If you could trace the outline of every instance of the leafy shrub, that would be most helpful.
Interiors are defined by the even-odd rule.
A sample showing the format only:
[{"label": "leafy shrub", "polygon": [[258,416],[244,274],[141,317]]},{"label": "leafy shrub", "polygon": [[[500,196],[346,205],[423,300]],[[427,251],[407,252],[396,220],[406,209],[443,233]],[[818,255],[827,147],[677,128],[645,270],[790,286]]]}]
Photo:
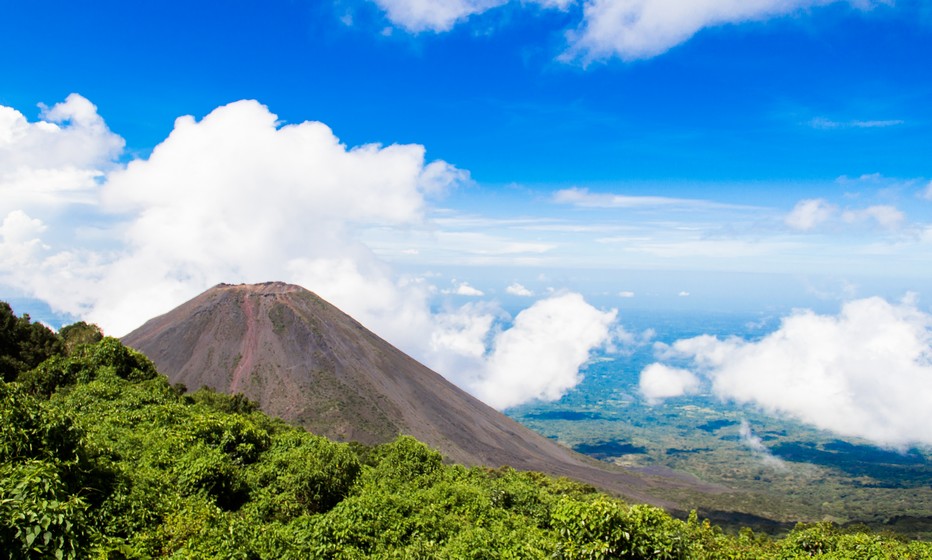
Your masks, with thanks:
[{"label": "leafy shrub", "polygon": [[125,346],[117,339],[110,337],[105,337],[98,342],[75,347],[69,356],[58,355],[42,363],[34,369],[20,375],[19,380],[30,393],[48,397],[60,387],[70,386],[76,383],[88,383],[104,372],[108,372],[120,378],[136,382],[155,378],[158,374],[153,363],[141,353]]},{"label": "leafy shrub", "polygon": [[652,558],[668,560],[685,558],[687,550],[681,528],[675,520],[658,508],[645,505],[629,506],[606,497],[600,497],[589,503],[563,499],[553,512],[553,523],[561,538],[557,556],[567,560],[596,560],[629,558],[633,559]]},{"label": "leafy shrub", "polygon": [[247,500],[246,490],[241,471],[230,457],[214,447],[199,443],[187,450],[176,462],[174,468],[179,490],[184,494],[196,494],[202,491],[209,496],[223,509],[236,509]]},{"label": "leafy shrub", "polygon": [[253,486],[259,489],[256,498],[264,519],[284,521],[305,514],[322,513],[328,511],[347,496],[356,481],[361,469],[358,459],[348,445],[336,443],[298,430],[289,430],[275,435],[269,449],[252,470]]},{"label": "leafy shrub", "polygon": [[269,433],[257,426],[247,418],[237,415],[216,413],[211,410],[193,415],[187,428],[194,438],[218,449],[240,464],[248,464],[253,462],[258,458],[259,454],[268,448],[270,441]]},{"label": "leafy shrub", "polygon": [[69,490],[61,478],[59,466],[49,461],[31,460],[17,464],[7,463],[0,465],[0,558],[18,559],[33,558],[82,558],[88,545],[88,535],[85,519],[86,505],[81,498]]},{"label": "leafy shrub", "polygon": [[441,454],[410,436],[400,436],[394,441],[377,447],[373,450],[369,459],[375,466],[370,476],[377,478],[381,486],[388,488],[393,488],[403,485],[428,486],[435,481],[443,466]]},{"label": "leafy shrub", "polygon": [[47,407],[41,401],[26,393],[16,385],[0,382],[0,462],[12,462],[30,459],[45,459],[68,463],[73,463],[83,459],[83,432],[75,426],[71,417],[54,408]]}]

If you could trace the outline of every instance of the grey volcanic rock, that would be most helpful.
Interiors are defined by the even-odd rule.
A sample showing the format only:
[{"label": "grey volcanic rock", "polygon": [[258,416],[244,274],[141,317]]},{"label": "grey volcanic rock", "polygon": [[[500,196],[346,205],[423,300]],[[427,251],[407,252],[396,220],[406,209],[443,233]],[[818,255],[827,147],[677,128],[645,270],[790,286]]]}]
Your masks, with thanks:
[{"label": "grey volcanic rock", "polygon": [[343,312],[302,287],[280,283],[252,285],[218,285],[168,313],[151,320],[122,339],[124,343],[146,354],[173,383],[183,383],[193,390],[205,385],[226,393],[240,392],[258,403],[264,412],[337,440],[355,440],[370,444],[388,442],[400,434],[409,434],[439,450],[449,460],[467,465],[508,466],[573,478],[634,499],[668,506],[672,505],[649,495],[651,489],[678,487],[697,489],[696,483],[680,476],[656,477],[611,468],[572,451],[528,429],[486,405],[375,335]]}]

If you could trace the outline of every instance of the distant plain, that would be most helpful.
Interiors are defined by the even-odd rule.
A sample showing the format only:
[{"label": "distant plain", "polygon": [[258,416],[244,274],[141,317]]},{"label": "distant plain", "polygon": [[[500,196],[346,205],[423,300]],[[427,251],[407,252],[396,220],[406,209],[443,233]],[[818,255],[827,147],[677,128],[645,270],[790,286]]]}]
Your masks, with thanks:
[{"label": "distant plain", "polygon": [[[775,417],[753,407],[722,401],[706,391],[649,405],[638,391],[639,372],[654,360],[652,342],[669,342],[703,333],[740,336],[750,339],[762,337],[777,327],[777,321],[750,314],[639,311],[626,314],[622,320],[632,333],[649,327],[655,330],[652,340],[624,354],[598,356],[584,369],[584,381],[558,401],[533,403],[509,409],[505,413],[529,427],[576,450],[606,462],[639,469],[671,468],[730,489],[720,494],[676,495],[678,501],[709,515],[724,525],[747,525],[776,534],[792,527],[795,522],[829,520],[844,524],[865,524],[875,529],[889,529],[911,536],[932,538],[932,448],[884,449],[862,439],[843,437],[788,418]],[[763,449],[749,444],[748,437],[757,438]],[[721,517],[720,511],[735,511],[733,518]],[[751,430],[742,437],[742,423]]]}]

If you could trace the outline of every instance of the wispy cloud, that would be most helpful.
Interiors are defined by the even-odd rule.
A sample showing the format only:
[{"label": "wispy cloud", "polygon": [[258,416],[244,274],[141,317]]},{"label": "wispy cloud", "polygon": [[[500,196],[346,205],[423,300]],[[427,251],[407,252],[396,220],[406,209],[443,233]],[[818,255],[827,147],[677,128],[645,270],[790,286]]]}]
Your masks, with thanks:
[{"label": "wispy cloud", "polygon": [[[624,60],[647,59],[661,54],[687,41],[702,29],[740,23],[765,20],[822,6],[839,0],[758,0],[739,2],[728,0],[695,0],[687,4],[674,0],[586,0],[583,5],[583,21],[577,30],[568,33],[571,46],[563,59],[589,62],[616,56]],[[882,2],[882,0],[863,0],[858,4],[865,9]]]},{"label": "wispy cloud", "polygon": [[765,465],[778,469],[782,469],[786,468],[785,463],[780,459],[772,454],[770,450],[764,445],[760,437],[754,434],[749,424],[746,420],[742,420],[739,427],[739,435],[743,444],[759,456]]},{"label": "wispy cloud", "polygon": [[839,121],[817,116],[806,123],[812,128],[824,130],[845,129],[872,129],[893,127],[905,124],[904,120],[897,119],[877,120],[855,120]]},{"label": "wispy cloud", "polygon": [[926,200],[932,201],[932,180],[920,191],[920,196]]},{"label": "wispy cloud", "polygon": [[558,190],[552,197],[553,202],[560,204],[565,204],[583,208],[613,208],[626,209],[659,208],[710,209],[714,208],[725,209],[752,209],[752,207],[739,205],[727,204],[707,200],[656,196],[637,196],[609,193],[594,193],[586,188],[573,187],[573,188]]},{"label": "wispy cloud", "polygon": [[454,25],[465,20],[471,16],[505,4],[509,0],[436,0],[432,1],[410,0],[371,0],[385,11],[387,17],[395,24],[410,32],[417,33],[426,31],[437,32],[449,31]]},{"label": "wispy cloud", "polygon": [[[509,4],[525,7],[529,5],[543,8],[564,10],[573,5],[581,5],[582,19],[565,33],[568,43],[567,50],[558,58],[567,62],[581,61],[585,63],[615,57],[630,61],[655,57],[685,42],[702,29],[764,20],[804,11],[843,0],[757,0],[742,2],[727,0],[693,0],[687,6],[676,0],[522,0],[378,0],[370,0],[382,9],[391,23],[412,33],[447,31],[472,17]],[[884,0],[860,0],[852,5],[864,9],[889,3]],[[884,126],[885,121],[858,121],[864,126]]]},{"label": "wispy cloud", "polygon": [[906,220],[905,214],[897,208],[891,205],[874,205],[863,208],[846,208],[842,209],[824,199],[805,199],[797,203],[794,207],[784,218],[785,224],[794,230],[806,232],[814,230],[823,225],[835,221],[850,225],[865,224],[878,226],[883,229],[894,230],[900,227]]}]

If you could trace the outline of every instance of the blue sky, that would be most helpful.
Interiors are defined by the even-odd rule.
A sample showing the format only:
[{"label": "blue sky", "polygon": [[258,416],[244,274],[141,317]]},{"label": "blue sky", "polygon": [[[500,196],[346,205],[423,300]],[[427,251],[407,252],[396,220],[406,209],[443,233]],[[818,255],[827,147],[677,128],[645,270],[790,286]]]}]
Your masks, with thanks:
[{"label": "blue sky", "polygon": [[[0,294],[25,306],[92,320],[119,335],[216,283],[282,279],[316,290],[435,368],[463,372],[460,381],[480,393],[507,357],[493,358],[503,322],[548,301],[553,318],[575,313],[592,319],[566,335],[564,362],[574,376],[590,349],[620,338],[626,308],[736,310],[779,315],[803,307],[834,314],[844,302],[874,296],[926,310],[932,300],[932,9],[923,1],[675,0],[230,0],[222,2],[1,2],[0,12]],[[572,374],[555,386],[572,386]]]},{"label": "blue sky", "polygon": [[[388,20],[375,4],[364,2],[236,2],[132,4],[116,2],[66,3],[8,3],[3,9],[2,103],[35,116],[37,102],[52,104],[76,91],[96,104],[112,130],[126,138],[130,152],[144,154],[167,136],[177,115],[202,116],[219,105],[240,99],[258,99],[285,121],[323,120],[347,143],[419,143],[433,155],[469,170],[477,182],[493,187],[514,182],[538,185],[597,182],[605,190],[621,182],[647,181],[637,190],[678,194],[730,192],[712,183],[779,182],[799,195],[812,192],[796,183],[878,173],[887,177],[912,179],[929,175],[921,154],[928,153],[930,21],[918,3],[901,2],[858,10],[846,2],[701,29],[695,36],[651,58],[625,61],[618,55],[592,60],[557,61],[568,48],[565,33],[579,27],[581,5],[571,3],[565,11],[512,3],[466,18],[447,31],[411,33]],[[761,201],[761,194],[741,197]]]}]

